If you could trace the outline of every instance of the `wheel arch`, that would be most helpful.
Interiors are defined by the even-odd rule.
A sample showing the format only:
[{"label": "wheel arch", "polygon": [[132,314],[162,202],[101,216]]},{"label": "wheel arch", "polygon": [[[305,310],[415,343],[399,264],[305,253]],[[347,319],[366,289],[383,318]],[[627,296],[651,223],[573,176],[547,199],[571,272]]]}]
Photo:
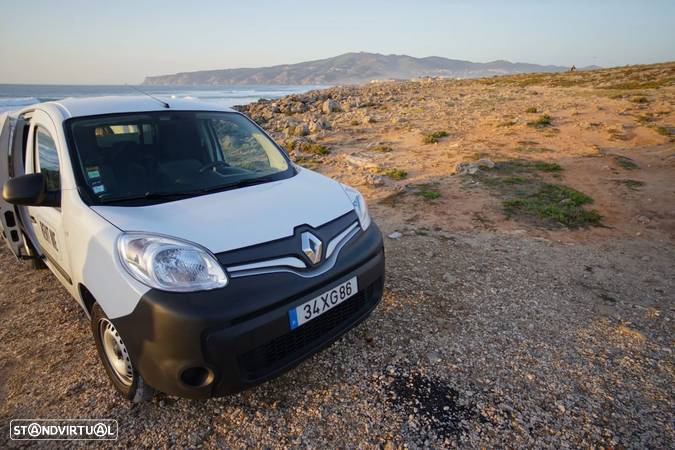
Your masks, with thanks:
[{"label": "wheel arch", "polygon": [[78,286],[78,290],[80,298],[81,304],[83,305],[86,312],[91,317],[91,312],[94,304],[96,303],[96,299],[93,295],[85,285],[79,282]]}]

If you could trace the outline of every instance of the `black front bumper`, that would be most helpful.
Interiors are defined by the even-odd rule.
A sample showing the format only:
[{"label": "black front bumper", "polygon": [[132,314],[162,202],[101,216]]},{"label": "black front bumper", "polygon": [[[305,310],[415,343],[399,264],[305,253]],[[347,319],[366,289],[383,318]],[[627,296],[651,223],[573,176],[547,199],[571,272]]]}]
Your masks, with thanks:
[{"label": "black front bumper", "polygon": [[[274,273],[230,279],[228,286],[222,289],[191,293],[174,293],[152,290],[145,294],[131,314],[112,320],[122,335],[136,368],[148,384],[165,393],[190,398],[202,398],[233,393],[267,380],[282,373],[331,343],[368,316],[381,299],[384,280],[384,252],[381,233],[373,222],[368,229],[354,238],[342,249],[334,267],[324,274],[307,279],[291,273]],[[290,329],[288,311],[354,276],[358,278],[359,293],[295,330]],[[201,384],[185,383],[185,371],[193,368],[207,368],[210,374]]]}]

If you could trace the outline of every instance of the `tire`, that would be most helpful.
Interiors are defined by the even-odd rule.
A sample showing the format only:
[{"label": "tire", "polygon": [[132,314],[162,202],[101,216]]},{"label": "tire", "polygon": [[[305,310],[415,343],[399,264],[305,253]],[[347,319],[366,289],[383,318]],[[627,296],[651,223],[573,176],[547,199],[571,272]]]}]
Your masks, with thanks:
[{"label": "tire", "polygon": [[97,303],[94,303],[91,312],[91,328],[99,356],[108,376],[116,390],[127,400],[138,403],[150,400],[154,395],[154,389],[146,383],[133,366],[123,342],[114,326]]}]

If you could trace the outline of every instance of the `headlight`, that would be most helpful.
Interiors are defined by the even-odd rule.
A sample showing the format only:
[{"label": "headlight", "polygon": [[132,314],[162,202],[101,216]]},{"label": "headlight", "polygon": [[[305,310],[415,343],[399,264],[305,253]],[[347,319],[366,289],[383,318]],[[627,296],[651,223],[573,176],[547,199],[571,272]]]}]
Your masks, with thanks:
[{"label": "headlight", "polygon": [[367,229],[371,222],[371,220],[366,203],[362,195],[356,190],[346,185],[342,184],[342,186],[346,194],[349,198],[353,205],[358,217],[361,226],[363,230]]},{"label": "headlight", "polygon": [[184,292],[215,289],[226,286],[228,281],[223,270],[213,255],[207,250],[193,243],[174,238],[151,234],[141,233],[124,233],[118,238],[117,247],[118,256],[125,269],[135,278],[142,283],[150,287],[166,291]]}]

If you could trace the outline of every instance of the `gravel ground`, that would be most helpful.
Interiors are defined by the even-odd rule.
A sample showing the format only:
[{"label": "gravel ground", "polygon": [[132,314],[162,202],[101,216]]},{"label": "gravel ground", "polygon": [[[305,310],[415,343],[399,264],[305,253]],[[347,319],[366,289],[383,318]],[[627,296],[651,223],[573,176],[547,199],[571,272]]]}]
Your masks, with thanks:
[{"label": "gravel ground", "polygon": [[0,316],[0,447],[16,447],[22,444],[8,440],[8,422],[14,418],[116,418],[119,422],[119,445],[149,447],[311,447],[410,447],[581,447],[674,448],[673,307],[675,252],[672,244],[643,240],[609,240],[588,244],[561,244],[523,234],[491,233],[456,234],[438,229],[422,233],[409,227],[398,240],[387,239],[387,284],[383,301],[370,318],[331,347],[277,379],[235,396],[207,401],[193,401],[159,395],[150,403],[132,406],[114,393],[97,358],[85,315],[47,271],[32,272],[16,265],[6,249],[0,251]]}]

